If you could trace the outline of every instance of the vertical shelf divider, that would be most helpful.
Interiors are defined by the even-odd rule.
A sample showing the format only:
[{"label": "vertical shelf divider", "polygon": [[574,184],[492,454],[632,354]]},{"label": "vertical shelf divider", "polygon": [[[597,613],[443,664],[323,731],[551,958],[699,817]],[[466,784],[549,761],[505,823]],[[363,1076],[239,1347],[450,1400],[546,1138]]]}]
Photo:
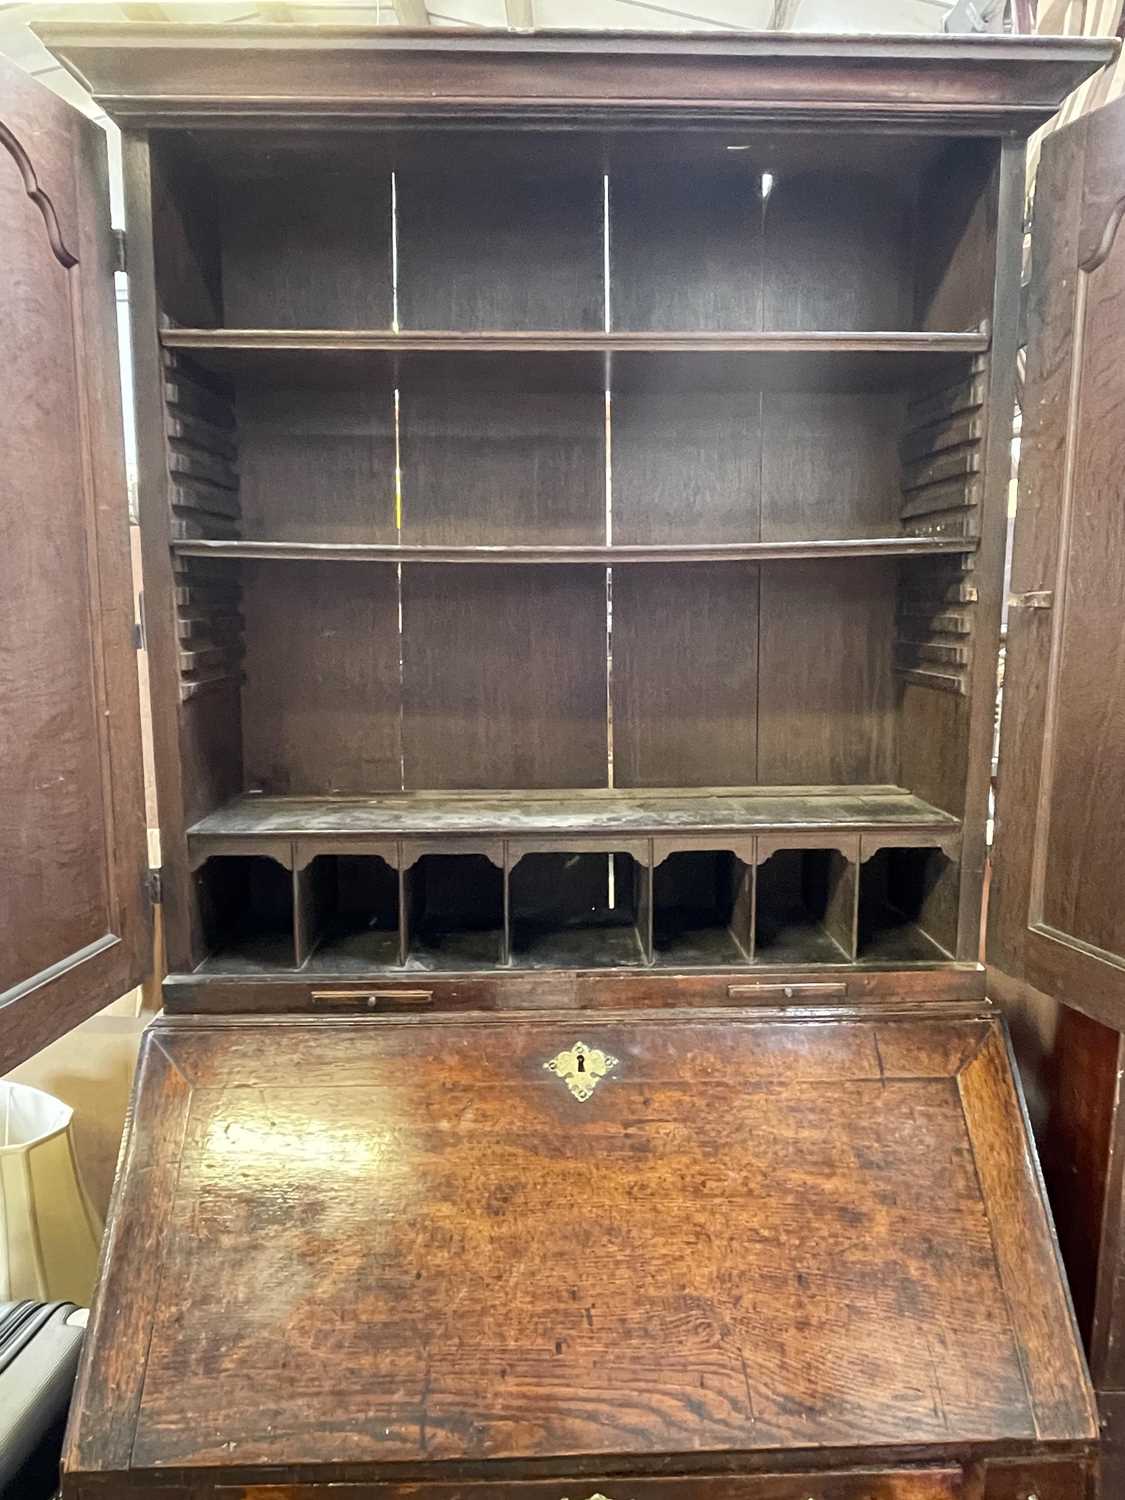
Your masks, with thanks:
[{"label": "vertical shelf divider", "polygon": [[502,842],[502,871],[503,925],[502,930],[501,965],[510,968],[512,961],[511,868],[510,842],[505,838]]},{"label": "vertical shelf divider", "polygon": [[293,924],[295,966],[299,969],[303,967],[315,947],[315,913],[312,886],[312,875],[313,855],[303,853],[295,840],[292,846]]}]

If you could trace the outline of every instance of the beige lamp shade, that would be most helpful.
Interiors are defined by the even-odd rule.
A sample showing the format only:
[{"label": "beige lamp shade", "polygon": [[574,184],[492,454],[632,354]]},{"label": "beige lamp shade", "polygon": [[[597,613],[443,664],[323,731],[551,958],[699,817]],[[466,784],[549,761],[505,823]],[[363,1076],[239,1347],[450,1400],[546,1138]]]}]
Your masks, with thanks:
[{"label": "beige lamp shade", "polygon": [[103,1226],[90,1203],[82,1183],[73,1146],[71,1108],[49,1094],[25,1085],[0,1081],[0,1299],[68,1300],[86,1306],[93,1292]]}]

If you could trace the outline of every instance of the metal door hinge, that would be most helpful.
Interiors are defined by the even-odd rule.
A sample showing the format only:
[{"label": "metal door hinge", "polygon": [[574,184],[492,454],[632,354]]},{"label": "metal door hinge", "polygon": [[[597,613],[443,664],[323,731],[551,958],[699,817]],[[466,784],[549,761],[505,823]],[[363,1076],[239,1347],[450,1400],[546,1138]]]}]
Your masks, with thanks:
[{"label": "metal door hinge", "polygon": [[1010,594],[1007,601],[1008,609],[1052,609],[1054,600],[1053,590],[1041,590]]},{"label": "metal door hinge", "polygon": [[114,254],[114,261],[113,268],[115,272],[127,272],[126,236],[124,229],[112,228],[111,232]]},{"label": "metal door hinge", "polygon": [[133,641],[135,649],[139,651],[146,649],[147,639],[145,612],[145,600],[143,590],[137,594],[136,619],[133,628]]},{"label": "metal door hinge", "polygon": [[148,898],[152,905],[158,905],[162,903],[162,868],[150,868],[145,874],[145,887]]}]

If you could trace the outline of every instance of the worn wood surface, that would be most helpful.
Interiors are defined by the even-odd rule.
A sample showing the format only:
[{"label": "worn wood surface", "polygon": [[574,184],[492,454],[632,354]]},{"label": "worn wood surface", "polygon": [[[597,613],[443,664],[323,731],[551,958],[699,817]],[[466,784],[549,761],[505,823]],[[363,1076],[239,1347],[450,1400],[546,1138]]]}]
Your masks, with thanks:
[{"label": "worn wood surface", "polygon": [[0,432],[4,457],[0,479],[0,724],[0,920],[6,937],[0,967],[0,1071],[6,1071],[139,982],[149,961],[143,792],[133,614],[104,133],[10,63],[0,66],[0,253],[6,270],[0,314],[6,373]]},{"label": "worn wood surface", "polygon": [[[191,836],[192,862],[206,926],[206,973],[265,977],[280,970],[387,977],[404,968],[437,972],[531,968],[546,969],[842,964],[861,956],[865,963],[911,965],[950,959],[956,918],[954,858],[961,839],[955,821],[892,789],[873,788],[866,798],[819,788],[791,797],[623,793],[439,797],[431,792],[378,800],[248,798],[205,821]],[[345,926],[318,917],[317,876],[348,865],[357,889],[376,889],[384,871],[403,871],[399,908],[385,896],[355,905]],[[747,868],[715,882],[712,906],[690,880],[671,880],[670,859],[706,875],[731,854]],[[438,943],[426,935],[426,865],[442,872]],[[857,819],[885,821],[860,843]],[[771,810],[788,819],[767,833]],[[660,932],[653,932],[654,877]]]},{"label": "worn wood surface", "polygon": [[856,786],[651,790],[515,792],[499,797],[486,793],[451,796],[441,793],[352,798],[243,797],[207,816],[188,831],[204,850],[208,838],[376,835],[462,835],[538,833],[543,835],[606,831],[650,834],[670,832],[712,834],[774,829],[794,831],[885,829],[956,831],[957,820],[895,786]]},{"label": "worn wood surface", "polygon": [[[832,1449],[869,1447],[923,1462],[944,1452],[1001,1445],[1031,1457],[1045,1441],[1081,1446],[1095,1435],[1089,1395],[998,1029],[988,1020],[789,1023],[734,1014],[697,1020],[551,1019],[163,1026],[151,1032],[112,1225],[103,1311],[89,1339],[68,1460],[72,1474],[148,1469],[241,1479],[282,1466],[288,1479],[423,1479],[436,1462],[484,1478],[518,1459],[521,1477],[616,1468],[702,1470],[737,1451],[740,1467],[830,1467]],[[584,1104],[543,1063],[580,1038],[618,1059]],[[147,1286],[114,1329],[112,1286],[137,1285]],[[127,1212],[136,1192],[146,1193],[146,1213]]]}]

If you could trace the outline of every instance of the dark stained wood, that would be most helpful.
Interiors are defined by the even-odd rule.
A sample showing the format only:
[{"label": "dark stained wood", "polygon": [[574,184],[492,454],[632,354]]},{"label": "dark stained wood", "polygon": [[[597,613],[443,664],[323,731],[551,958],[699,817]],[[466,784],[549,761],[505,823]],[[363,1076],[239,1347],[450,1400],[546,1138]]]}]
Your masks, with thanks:
[{"label": "dark stained wood", "polygon": [[[1115,106],[1060,134],[1043,162],[1040,251],[1034,261],[1030,328],[1037,339],[1026,386],[1029,424],[1012,587],[1017,602],[1010,612],[1011,649],[1004,692],[1016,711],[1004,721],[997,853],[1002,859],[989,941],[998,966],[1056,998],[1118,1026],[1125,994],[1118,951],[1123,941],[1112,899],[1108,843],[1118,826],[1115,786],[1121,770],[1113,729],[1122,712],[1114,677],[1121,641],[1116,573],[1115,428],[1105,420],[1121,377],[1112,356],[1120,325],[1122,254],[1114,189],[1125,148],[1125,112]],[[1034,590],[1049,590],[1053,608],[1039,611],[1018,602]]]},{"label": "dark stained wood", "polygon": [[762,570],[760,602],[758,778],[765,784],[850,781],[876,782],[893,779],[898,754],[890,647],[894,587],[884,562],[854,562],[844,574],[823,563],[794,563],[783,572]]},{"label": "dark stained wood", "polygon": [[297,388],[274,390],[245,389],[238,397],[239,490],[243,537],[278,542],[393,543],[397,540],[395,494],[395,420],[393,392],[362,388],[326,391]]},{"label": "dark stained wood", "polygon": [[[439,1500],[498,1485],[514,1500],[710,1490],[727,1500],[1087,1500],[1096,1421],[1021,1108],[977,959],[1015,356],[1025,131],[1112,47],[1081,40],[423,34],[275,29],[74,33],[63,49],[126,124],[140,456],[173,1009],[230,1016],[158,1027],[148,1045],[118,1203],[138,1228],[110,1227],[109,1310],[135,1285],[139,1311],[99,1322],[72,1441],[68,1500],[127,1493],[207,1500],[220,1489],[290,1500],[326,1490]],[[1034,972],[1106,1017],[1122,972],[1098,956],[1111,881],[1083,890],[1082,840],[1117,832],[1093,801],[1097,721],[1071,766],[1056,723],[1080,637],[1057,604],[1048,770],[1071,778],[1054,865],[1040,848],[1030,907],[1067,923],[1066,941],[1028,930]],[[1120,1385],[1121,1175],[1115,1069],[1087,1021],[1057,1076],[1097,1080],[1087,1107],[1063,1100],[1059,1124],[1078,1140],[1071,1255],[1099,1260],[1091,1345],[1108,1410]],[[1085,158],[1075,276],[1099,330],[1116,329],[1118,156]],[[584,1108],[542,1064],[581,1036],[617,1059]],[[1077,521],[1066,595],[1113,602],[1113,569]],[[1110,471],[1113,412],[1078,395],[1071,429]],[[1114,494],[1076,449],[1066,475],[1103,503]]]},{"label": "dark stained wood", "polygon": [[606,531],[605,400],[600,390],[552,390],[549,382],[528,391],[518,360],[511,371],[515,388],[496,390],[471,380],[458,382],[450,389],[414,392],[407,383],[401,394],[399,423],[402,496],[401,540],[408,547],[603,544]]},{"label": "dark stained wood", "polygon": [[[242,787],[241,700],[238,677],[186,698],[179,660],[180,609],[176,591],[185,585],[167,544],[171,531],[169,426],[185,412],[221,427],[232,419],[228,401],[218,401],[198,384],[172,377],[158,339],[164,312],[198,299],[201,285],[217,298],[217,248],[210,233],[188,232],[180,215],[167,208],[178,177],[143,135],[129,134],[122,142],[134,387],[146,651],[153,711],[151,719],[162,866],[162,929],[168,969],[189,969],[202,954],[199,917],[183,832],[189,822]],[[169,242],[158,241],[157,234],[171,224]]]},{"label": "dark stained wood", "polygon": [[243,27],[236,38],[219,27],[146,27],[142,47],[135,26],[58,23],[39,25],[38,33],[114,115],[139,123],[242,113],[266,120],[319,115],[472,120],[568,102],[572,109],[611,119],[688,117],[702,106],[730,122],[896,123],[951,131],[1013,129],[1026,134],[1050,117],[1077,84],[1117,55],[1111,39],[1079,37],[855,37],[768,33],[639,37],[628,32],[515,34],[502,32],[429,29],[419,37],[395,28],[340,28],[332,37],[311,28]]},{"label": "dark stained wood", "polygon": [[767,393],[763,396],[761,452],[761,539],[766,542],[890,535],[898,530],[900,472],[896,445],[903,426],[902,400],[894,395],[827,395],[800,393]]},{"label": "dark stained wood", "polygon": [[0,67],[0,251],[6,271],[3,312],[7,394],[0,410],[3,622],[0,628],[0,712],[5,734],[0,761],[0,918],[6,938],[0,968],[0,1069],[4,1072],[139,982],[148,966],[149,914],[143,883],[146,864],[136,660],[131,637],[133,618],[104,133],[12,65]]},{"label": "dark stained wood", "polygon": [[215,185],[224,209],[222,269],[222,321],[231,326],[342,329],[354,326],[389,329],[392,322],[392,241],[390,173],[371,170],[364,162],[352,162],[337,148],[306,164],[293,154],[273,158],[271,176]]},{"label": "dark stained wood", "polygon": [[603,192],[601,176],[592,170],[545,175],[536,167],[534,148],[523,159],[465,160],[426,172],[401,171],[396,178],[399,268],[398,308],[402,329],[513,330],[604,328],[603,252],[602,247]]},{"label": "dark stained wood", "polygon": [[[684,544],[753,544],[761,539],[761,394],[753,389],[738,393],[661,391],[658,370],[650,390],[615,390],[611,406],[612,477],[612,533],[617,556],[623,556],[627,547]],[[828,529],[818,529],[816,536],[824,538]]]},{"label": "dark stained wood", "polygon": [[1095,1328],[1095,1303],[1106,1202],[1106,1189],[1116,1115],[1120,1036],[1087,1016],[1025,986],[1016,986],[995,971],[990,977],[990,992],[1004,1007],[1056,1224],[1078,1323],[1088,1350]]},{"label": "dark stained wood", "polygon": [[[1115,1080],[1113,1108],[1105,1157],[1105,1198],[1102,1206],[1094,1317],[1089,1344],[1091,1369],[1100,1398],[1103,1392],[1112,1395],[1125,1390],[1125,1357],[1122,1352],[1121,1328],[1125,1312],[1125,1116],[1121,1108],[1121,1076],[1119,1071]],[[1120,1035],[1113,1050],[1118,1070],[1122,1063]]]},{"label": "dark stained wood", "polygon": [[[398,783],[422,790],[594,787],[623,782],[908,783],[965,818],[958,941],[938,943],[968,961],[983,848],[984,731],[997,591],[1003,445],[984,420],[990,348],[1015,337],[1008,256],[1015,230],[1016,153],[990,146],[912,131],[902,89],[893,132],[823,139],[778,128],[734,133],[701,91],[692,130],[606,129],[605,101],[557,100],[548,117],[510,97],[481,131],[482,78],[465,39],[414,38],[436,61],[431,106],[441,110],[442,70],[464,67],[452,129],[405,119],[390,129],[377,98],[387,39],[371,37],[370,119],[345,125],[326,94],[315,130],[228,113],[206,132],[160,131],[170,247],[160,301],[200,312],[190,326],[173,312],[161,335],[173,386],[162,442],[174,515],[177,734],[171,757],[169,916],[178,966],[198,955],[183,878],[183,830],[245,787],[350,786],[357,797],[394,789],[394,715],[401,724]],[[358,297],[354,316],[337,318],[362,259],[354,216],[394,173],[398,320]],[[279,313],[257,328],[217,302],[226,266],[264,261],[280,185],[310,183],[310,218],[274,237]],[[401,568],[402,620],[372,642],[358,581],[302,583],[304,571],[340,561]],[[977,43],[849,45],[873,88],[894,55],[916,84],[943,58],[976,56]],[[747,78],[780,64],[749,38],[683,43],[684,88],[699,57],[739,56]],[[354,651],[374,701],[376,754],[358,711],[350,725],[335,695]],[[316,285],[287,291],[312,222],[338,258]],[[618,672],[606,692],[611,638],[603,569],[614,566],[619,589]],[[987,44],[994,65],[1051,68],[1055,44],[1010,53]],[[907,947],[871,945],[868,962],[922,962],[913,926]],[[658,39],[629,61],[636,80],[651,78],[669,43]],[[384,221],[372,210],[372,287],[384,286]],[[238,718],[264,683],[272,720],[240,726]],[[306,42],[310,70],[329,60],[342,36]],[[306,601],[336,589],[325,636]],[[571,53],[558,38],[534,43],[536,65]],[[525,44],[485,37],[480,44],[511,63]],[[264,223],[238,228],[231,216],[262,200]],[[608,178],[609,321],[602,280]],[[986,566],[975,569],[987,479]],[[403,480],[393,533],[385,482]],[[807,56],[838,60],[836,43],[808,42]],[[471,853],[468,823],[451,846],[428,854]],[[572,54],[596,71],[601,52],[581,42]],[[385,424],[398,391],[394,462]],[[963,196],[941,165],[966,166]],[[958,297],[993,310],[988,327]],[[334,704],[327,725],[316,714],[322,693]],[[608,453],[601,403],[611,391]],[[368,485],[379,498],[368,538]],[[756,600],[737,583],[761,576]]]},{"label": "dark stained wood", "polygon": [[900,847],[869,848],[879,843],[878,835],[864,840],[859,895],[859,955],[867,960],[900,961],[927,961],[952,956],[956,946],[957,895],[957,869],[940,849]]},{"label": "dark stained wood", "polygon": [[906,681],[903,686],[901,699],[900,774],[922,796],[956,816],[963,812],[967,769],[966,704],[962,696]]},{"label": "dark stained wood", "polygon": [[[244,1025],[169,1022],[150,1034],[129,1151],[112,1222],[114,1277],[134,1273],[133,1256],[148,1255],[142,1286],[177,1287],[177,1298],[139,1295],[113,1336],[103,1319],[90,1339],[67,1463],[72,1480],[155,1466],[196,1481],[224,1474],[251,1486],[264,1467],[290,1484],[422,1480],[437,1461],[461,1478],[526,1480],[581,1474],[591,1490],[623,1467],[665,1488],[668,1467],[702,1485],[720,1455],[739,1450],[752,1473],[847,1471],[861,1446],[938,1471],[943,1451],[1000,1442],[1036,1476],[1040,1444],[1061,1444],[1079,1459],[1096,1432],[1086,1377],[1072,1342],[1038,1180],[1020,1149],[1021,1121],[996,1021],[778,1022],[735,1011],[695,1020],[604,1017],[485,1020],[393,1020]],[[618,1060],[584,1105],[542,1063],[580,1037]],[[126,1215],[136,1192],[149,1193],[149,1213]],[[746,1488],[746,1496],[792,1495],[775,1487]],[[313,1099],[320,1132],[305,1130]],[[286,1365],[301,1350],[301,1380]]]},{"label": "dark stained wood", "polygon": [[750,153],[728,154],[718,140],[707,168],[677,164],[611,172],[609,180],[610,315],[614,330],[762,329],[762,232],[761,171]]},{"label": "dark stained wood", "polygon": [[814,360],[860,355],[877,356],[885,377],[934,367],[941,374],[941,360],[949,356],[985,352],[989,337],[976,331],[902,332],[897,321],[887,330],[776,327],[763,331],[697,330],[600,332],[600,319],[587,331],[568,331],[545,320],[541,326],[470,325],[464,329],[434,321],[398,333],[368,328],[359,323],[335,332],[314,328],[177,327],[164,329],[161,340],[168,349],[188,351],[223,375],[236,368],[269,371],[270,363],[296,351],[309,356],[303,367],[308,368],[316,357],[342,364],[341,356],[367,356],[369,367],[376,371],[389,368],[378,356],[393,353],[411,356],[520,352],[557,355],[621,353],[744,355],[740,368],[753,375],[761,367],[760,356],[768,354],[807,358],[809,371],[818,370]]},{"label": "dark stained wood", "polygon": [[995,742],[998,660],[1002,617],[1004,561],[1007,544],[1007,507],[1010,484],[1011,445],[1008,415],[1014,405],[1023,238],[1022,215],[1026,189],[1026,154],[1022,142],[1010,139],[1001,144],[997,186],[998,224],[992,299],[993,342],[988,365],[987,402],[988,420],[981,446],[980,547],[973,566],[981,585],[974,615],[972,667],[968,684],[967,768],[964,808],[966,830],[961,853],[961,884],[958,918],[958,955],[964,958],[979,956],[991,777],[989,773]]},{"label": "dark stained wood", "polygon": [[778,542],[589,545],[577,544],[520,545],[362,544],[356,543],[192,540],[174,542],[173,549],[178,556],[360,562],[539,564],[600,564],[690,562],[737,562],[799,558],[903,557],[945,554],[972,554],[976,542],[962,538],[905,537],[893,535],[845,540]]},{"label": "dark stained wood", "polygon": [[[762,974],[700,968],[684,972],[673,967],[626,971],[557,971],[550,973],[500,969],[488,975],[445,973],[426,977],[380,974],[376,983],[348,974],[331,988],[350,994],[350,1004],[338,998],[332,1013],[412,1013],[547,1010],[664,1010],[753,1006],[792,1014],[840,1014],[841,1007],[873,1007],[878,1015],[897,1014],[905,1009],[929,1015],[939,1006],[943,1017],[978,1005],[985,989],[980,966],[948,964],[900,970],[839,970],[827,977],[823,969],[799,964],[778,967],[761,964]],[[312,993],[325,987],[322,978],[288,974],[211,976],[199,973],[169,976],[164,988],[165,1007],[174,1014],[251,1015],[266,1017],[280,1013],[317,1011]],[[419,1002],[419,986],[429,997]]]},{"label": "dark stained wood", "polygon": [[[1120,616],[1125,548],[1118,479],[1125,449],[1116,430],[1123,387],[1120,364],[1113,354],[1125,336],[1125,236],[1116,234],[1097,265],[1083,264],[1078,297],[1084,306],[1076,332],[1075,371],[1080,384],[1071,401],[1072,502],[1064,516],[1066,560],[1055,582],[1056,608],[1062,616],[1052,648],[1045,753],[1047,766],[1040,796],[1049,799],[1040,814],[1044,874],[1037,920],[1122,961],[1125,956],[1125,924],[1115,892],[1115,852],[1125,840],[1125,756],[1114,751],[1125,728],[1125,684],[1119,679],[1125,636]],[[1125,162],[1125,111],[1115,110],[1115,132],[1091,125],[1083,230],[1097,234],[1098,226],[1087,221],[1108,209],[1099,199],[1090,203],[1092,167],[1117,176]],[[1107,212],[1117,215],[1101,225],[1103,235],[1114,234],[1121,210],[1111,203]],[[1105,159],[1112,138],[1113,161]]]},{"label": "dark stained wood", "polygon": [[922,174],[916,207],[916,242],[919,262],[914,288],[916,320],[920,326],[933,329],[978,327],[992,316],[991,301],[992,272],[996,257],[998,148],[993,141],[966,140],[949,143]]},{"label": "dark stained wood", "polygon": [[170,320],[187,326],[222,324],[222,300],[221,243],[216,216],[216,195],[194,144],[178,136],[158,136],[146,153],[150,196],[146,216],[152,215],[149,236],[155,281],[160,289],[163,311]]},{"label": "dark stained wood", "polygon": [[613,571],[612,684],[614,783],[618,787],[750,785],[758,779],[757,734],[758,568],[702,567],[669,569],[643,568]]},{"label": "dark stained wood", "polygon": [[[394,569],[376,565],[341,573],[328,566],[306,565],[295,571],[287,588],[278,589],[267,572],[249,569],[244,593],[247,624],[246,682],[243,707],[246,786],[266,792],[317,795],[399,789],[402,784],[397,582]],[[299,711],[294,712],[293,683],[300,683]]]},{"label": "dark stained wood", "polygon": [[515,568],[417,567],[402,570],[404,755],[405,785],[412,788],[577,787],[606,784],[605,575],[598,569],[553,568],[528,576]]},{"label": "dark stained wood", "polygon": [[1109,1496],[1119,1492],[1125,1481],[1125,1392],[1101,1392],[1099,1396],[1099,1408],[1101,1412],[1103,1425],[1099,1467],[1100,1475],[1100,1496]]},{"label": "dark stained wood", "polygon": [[856,848],[843,841],[843,849],[815,847],[815,839],[808,838],[798,848],[775,847],[775,841],[758,845],[754,921],[754,958],[761,963],[784,964],[813,960],[821,963],[840,964],[855,958],[856,884]]},{"label": "dark stained wood", "polygon": [[885,181],[845,171],[780,176],[765,205],[763,251],[763,328],[770,330],[826,330],[869,331],[909,327],[910,305],[910,208]]}]

